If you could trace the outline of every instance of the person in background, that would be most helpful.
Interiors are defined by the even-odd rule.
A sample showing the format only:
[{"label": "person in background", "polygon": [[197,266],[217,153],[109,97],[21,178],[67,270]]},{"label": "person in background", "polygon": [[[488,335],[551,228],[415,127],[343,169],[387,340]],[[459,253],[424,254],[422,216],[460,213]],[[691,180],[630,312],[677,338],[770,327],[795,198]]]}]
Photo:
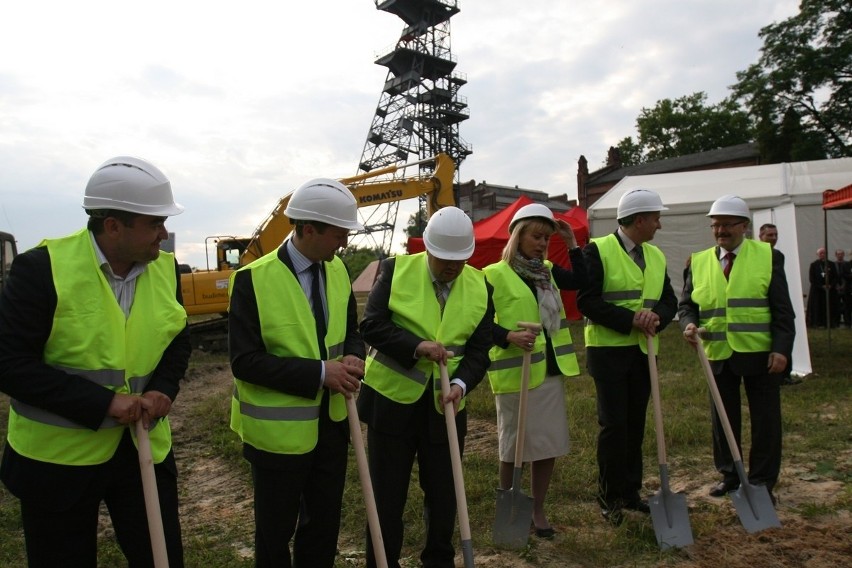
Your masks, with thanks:
[{"label": "person in background", "polygon": [[836,289],[838,298],[838,305],[837,316],[833,318],[839,326],[841,317],[843,325],[848,329],[852,329],[852,261],[845,261],[845,252],[842,248],[835,251],[835,260],[834,264],[836,269],[837,277]]},{"label": "person in background", "polygon": [[778,231],[776,225],[769,223],[765,223],[760,227],[759,232],[759,240],[767,243],[774,249],[776,246],[778,238]]},{"label": "person in background", "polygon": [[167,217],[182,213],[183,207],[174,202],[170,181],[152,164],[139,158],[121,156],[105,161],[89,178],[82,204],[89,217],[87,228],[61,238],[47,239],[15,259],[0,301],[0,390],[11,397],[7,441],[0,468],[0,478],[19,500],[29,567],[96,566],[98,517],[101,502],[106,503],[118,543],[130,567],[154,566],[135,436],[135,423],[140,420],[149,433],[169,563],[173,567],[184,566],[178,510],[177,473],[168,418],[191,353],[176,258],[158,247],[169,236],[164,225]]},{"label": "person in background", "polygon": [[809,327],[825,327],[829,325],[835,326],[829,320],[829,311],[833,320],[838,311],[837,290],[836,291],[837,276],[835,264],[827,260],[825,248],[820,247],[817,251],[817,260],[813,261],[809,268],[809,279],[810,287],[808,297],[806,318]]},{"label": "person in background", "polygon": [[[775,250],[778,238],[778,231],[776,225],[768,223],[761,225],[759,232],[759,240],[767,243]],[[802,383],[802,379],[792,376],[792,357],[789,357],[786,370],[782,373],[781,386],[790,386]],[[784,254],[779,251],[780,261],[783,269],[785,259]],[[685,274],[684,280],[687,278]]]},{"label": "person in background", "polygon": [[[782,431],[781,423],[780,378],[787,366],[795,335],[794,318],[781,253],[765,243],[745,238],[751,216],[745,201],[735,195],[724,195],[713,203],[708,214],[716,246],[694,254],[679,305],[679,323],[685,338],[693,347],[697,347],[696,333],[699,327],[706,329],[703,345],[736,440],[740,446],[742,423],[740,385],[744,385],[748,403],[751,426],[751,445],[748,461],[748,483],[765,485],[774,504],[774,490],[780,472]],[[740,482],[717,410],[711,404],[714,464],[723,479],[711,488],[710,495],[718,498],[738,488]]]},{"label": "person in background", "polygon": [[[365,349],[357,328],[357,306],[346,267],[334,252],[347,246],[349,231],[363,229],[357,218],[357,204],[349,189],[336,180],[322,178],[307,182],[294,191],[284,212],[295,226],[294,232],[275,250],[235,272],[231,277],[229,317],[229,351],[235,386],[231,408],[231,427],[243,441],[243,456],[251,463],[255,516],[255,564],[259,567],[291,567],[332,568],[335,559],[348,455],[349,432],[345,399],[358,391],[363,374]],[[292,539],[292,560],[289,545]]]},{"label": "person in background", "polygon": [[597,449],[598,475],[598,495],[602,516],[613,525],[621,524],[626,509],[650,514],[648,502],[640,496],[643,473],[642,447],[647,406],[650,395],[650,375],[647,354],[647,337],[652,337],[658,350],[657,334],[669,324],[676,313],[677,301],[668,276],[666,258],[659,249],[649,243],[661,228],[660,212],[666,210],[659,195],[651,190],[638,188],[627,192],[621,197],[617,210],[618,228],[614,233],[592,241],[584,250],[589,282],[578,294],[578,307],[586,318],[585,337],[588,368],[595,382],[600,430]]},{"label": "person in background", "polygon": [[[554,219],[552,211],[542,204],[529,204],[517,210],[509,225],[510,238],[502,254],[502,260],[485,268],[486,277],[494,289],[495,323],[493,329],[494,346],[491,350],[492,365],[487,374],[496,400],[501,489],[511,489],[517,436],[519,397],[523,351],[531,352],[532,359],[523,461],[530,464],[533,505],[533,530],[540,538],[552,538],[555,533],[545,514],[544,504],[557,458],[569,452],[569,436],[562,377],[580,375],[577,359],[559,290],[577,290],[586,284],[585,262],[572,229],[566,221]],[[546,260],[549,241],[556,232],[568,248],[572,269],[563,268]],[[516,325],[520,321],[542,324],[543,333],[535,334]]]},{"label": "person in background", "polygon": [[[378,277],[368,297],[361,326],[364,339],[371,347],[363,386],[358,401],[359,416],[368,426],[369,465],[388,566],[399,568],[404,529],[403,518],[413,464],[417,458],[420,487],[424,493],[425,545],[419,557],[423,566],[433,568],[453,568],[455,555],[453,541],[457,508],[444,405],[453,402],[459,444],[462,451],[467,428],[465,398],[481,381],[488,367],[493,313],[491,290],[481,271],[466,265],[475,247],[472,221],[457,207],[444,207],[430,217],[423,235],[426,252],[382,260]],[[443,398],[438,363],[446,364],[451,383],[449,399]],[[375,552],[367,529],[367,567],[376,567]]]}]

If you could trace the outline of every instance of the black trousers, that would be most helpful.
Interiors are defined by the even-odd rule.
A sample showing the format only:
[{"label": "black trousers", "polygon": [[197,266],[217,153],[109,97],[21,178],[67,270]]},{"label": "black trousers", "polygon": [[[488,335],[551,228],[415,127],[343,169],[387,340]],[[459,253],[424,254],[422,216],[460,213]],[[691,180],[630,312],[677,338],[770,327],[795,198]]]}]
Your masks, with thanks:
[{"label": "black trousers", "polygon": [[[721,373],[714,375],[738,448],[741,454],[741,439],[742,419],[740,383],[744,385],[749,410],[751,426],[751,445],[748,460],[748,482],[754,484],[765,484],[770,491],[777,482],[780,471],[782,440],[782,427],[779,376],[764,374],[740,377],[732,372],[727,363],[722,368]],[[728,480],[738,480],[733,458],[720,420],[715,408],[711,401],[713,437],[713,451],[715,468]]]},{"label": "black trousers", "polygon": [[[318,441],[314,450],[304,455],[266,455],[267,459],[252,459],[252,475],[254,487],[255,533],[255,565],[260,568],[332,568],[336,554],[348,454],[348,430],[345,423],[333,423],[328,416],[327,393],[321,406]],[[291,559],[289,544],[293,540],[293,554]]]},{"label": "black trousers", "polygon": [[[600,428],[597,443],[597,458],[599,470],[599,499],[602,506],[613,508],[624,502],[637,499],[642,486],[643,468],[642,448],[647,408],[650,395],[650,377],[646,355],[638,348],[620,349],[617,356],[630,359],[620,361],[621,372],[596,372],[593,376],[596,388],[598,420]],[[602,351],[594,357],[615,356],[614,352],[607,355]]]},{"label": "black trousers", "polygon": [[[373,428],[368,429],[369,465],[387,560],[389,568],[398,568],[404,533],[403,515],[406,505],[409,484],[415,458],[419,468],[419,484],[424,496],[424,518],[426,525],[426,542],[420,556],[423,568],[453,568],[455,554],[453,539],[457,511],[450,453],[445,420],[434,408],[431,390],[427,388],[423,396],[419,399],[407,425],[401,425],[399,431],[394,433],[380,432]],[[457,431],[462,452],[466,428],[465,412],[461,412],[456,418]],[[376,562],[369,527],[367,533],[367,567],[376,568]],[[438,427],[437,420],[444,422],[443,428]]]},{"label": "black trousers", "polygon": [[[129,568],[148,568],[154,566],[137,450],[127,432],[113,457],[107,462],[96,467],[98,471],[91,488],[83,493],[81,498],[70,507],[57,510],[40,500],[21,499],[21,510],[29,568],[52,568],[63,566],[78,568],[97,568],[97,529],[99,508],[102,500],[107,505],[119,546],[127,559]],[[154,465],[170,567],[175,568],[183,567],[183,553],[178,512],[177,480],[173,470],[161,464]]]}]

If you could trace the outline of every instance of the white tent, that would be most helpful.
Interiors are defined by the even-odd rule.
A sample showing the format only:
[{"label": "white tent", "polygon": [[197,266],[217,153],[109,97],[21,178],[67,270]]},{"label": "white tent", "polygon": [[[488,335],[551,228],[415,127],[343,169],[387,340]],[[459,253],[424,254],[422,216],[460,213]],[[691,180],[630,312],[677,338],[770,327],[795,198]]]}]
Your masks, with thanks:
[{"label": "white tent", "polygon": [[[672,285],[679,296],[682,286],[685,263],[691,253],[711,247],[714,243],[706,214],[713,201],[724,194],[735,194],[746,200],[753,214],[752,229],[767,221],[778,225],[779,235],[778,249],[784,253],[793,303],[797,313],[797,344],[793,355],[794,371],[805,374],[811,371],[805,331],[803,294],[807,294],[809,286],[807,278],[809,264],[816,259],[816,251],[823,243],[822,191],[829,189],[837,189],[852,183],[852,158],[837,159],[687,172],[625,177],[588,209],[591,237],[600,237],[617,229],[616,208],[621,195],[632,189],[644,187],[658,192],[669,211],[663,212],[662,227],[652,242],[666,253]],[[829,227],[828,246],[831,255],[835,248],[852,249],[852,223],[832,223]]]}]

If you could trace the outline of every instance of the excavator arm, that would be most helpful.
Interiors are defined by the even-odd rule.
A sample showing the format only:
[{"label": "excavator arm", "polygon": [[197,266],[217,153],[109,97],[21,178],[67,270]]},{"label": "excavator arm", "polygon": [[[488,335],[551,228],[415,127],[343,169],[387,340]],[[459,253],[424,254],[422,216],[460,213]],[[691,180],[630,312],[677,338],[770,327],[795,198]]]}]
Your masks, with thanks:
[{"label": "excavator arm", "polygon": [[[455,205],[453,186],[455,171],[455,164],[451,157],[446,154],[439,154],[433,158],[401,165],[394,165],[339,180],[352,191],[359,207],[372,206],[414,198],[424,194],[428,196],[427,207],[429,215],[441,207]],[[291,193],[281,199],[267,218],[255,231],[240,259],[240,265],[248,264],[278,247],[290,232],[293,226],[283,212],[287,208]],[[374,179],[386,176],[393,176],[406,168],[434,161],[435,166],[431,175],[383,179]]]}]

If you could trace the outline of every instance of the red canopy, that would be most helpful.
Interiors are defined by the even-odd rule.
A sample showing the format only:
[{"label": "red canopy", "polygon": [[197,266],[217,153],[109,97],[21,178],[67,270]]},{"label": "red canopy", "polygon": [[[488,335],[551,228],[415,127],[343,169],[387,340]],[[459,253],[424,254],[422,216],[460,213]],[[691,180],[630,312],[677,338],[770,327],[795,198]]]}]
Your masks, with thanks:
[{"label": "red canopy", "polygon": [[[509,238],[508,224],[518,209],[534,202],[527,197],[522,196],[507,207],[491,216],[474,223],[475,243],[475,251],[467,263],[479,269],[499,261],[503,250]],[[579,245],[584,246],[589,240],[589,226],[586,211],[579,207],[575,207],[564,213],[554,212],[555,217],[562,219],[569,223],[574,231]],[[554,238],[549,242],[548,259],[561,266],[571,268],[566,246],[561,238]],[[576,292],[563,291],[562,296],[567,319],[577,320],[582,317],[576,306]],[[422,238],[411,237],[408,241],[408,253],[412,254],[424,251]]]},{"label": "red canopy", "polygon": [[823,209],[833,209],[852,208],[852,184],[836,190],[827,190],[823,192]]}]

